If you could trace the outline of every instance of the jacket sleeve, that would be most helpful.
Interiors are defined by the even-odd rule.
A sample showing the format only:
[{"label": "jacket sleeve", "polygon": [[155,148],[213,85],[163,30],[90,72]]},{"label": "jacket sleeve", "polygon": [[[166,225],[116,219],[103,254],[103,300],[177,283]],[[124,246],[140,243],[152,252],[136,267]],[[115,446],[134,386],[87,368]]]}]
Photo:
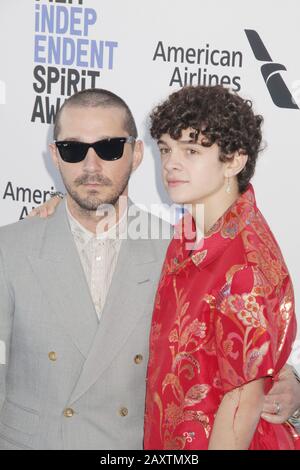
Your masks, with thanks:
[{"label": "jacket sleeve", "polygon": [[13,303],[12,295],[9,289],[4,267],[4,263],[1,248],[0,249],[0,409],[1,409],[4,401],[6,390],[6,381],[7,367],[9,359],[10,340],[12,327],[13,311]]},{"label": "jacket sleeve", "polygon": [[224,298],[216,312],[216,323],[215,327],[216,335],[217,356],[221,381],[225,392],[254,380],[265,377],[273,377],[278,373],[279,363],[284,364],[290,354],[293,340],[295,336],[294,305],[292,286],[289,277],[271,283],[257,267],[250,266],[234,274],[230,291]]}]

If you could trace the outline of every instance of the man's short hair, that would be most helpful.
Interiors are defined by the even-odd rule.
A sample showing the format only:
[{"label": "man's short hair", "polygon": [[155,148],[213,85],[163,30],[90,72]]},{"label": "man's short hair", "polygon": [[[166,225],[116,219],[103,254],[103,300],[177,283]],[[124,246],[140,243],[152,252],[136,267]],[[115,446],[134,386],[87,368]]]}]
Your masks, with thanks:
[{"label": "man's short hair", "polygon": [[124,110],[124,128],[130,136],[137,137],[137,127],[131,111],[129,107],[124,100],[117,95],[107,90],[95,88],[96,89],[88,89],[78,92],[66,99],[64,103],[57,113],[55,120],[53,135],[54,140],[57,140],[61,127],[60,122],[63,109],[71,107],[104,107],[102,108],[113,107]]}]

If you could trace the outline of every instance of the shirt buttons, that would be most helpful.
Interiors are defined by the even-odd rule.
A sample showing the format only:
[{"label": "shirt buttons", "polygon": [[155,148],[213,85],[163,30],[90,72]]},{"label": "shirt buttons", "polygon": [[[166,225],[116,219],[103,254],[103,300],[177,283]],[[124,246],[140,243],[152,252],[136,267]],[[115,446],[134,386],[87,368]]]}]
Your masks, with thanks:
[{"label": "shirt buttons", "polygon": [[121,409],[120,407],[119,414],[120,416],[125,417],[128,415],[128,409],[126,407],[122,407]]},{"label": "shirt buttons", "polygon": [[68,418],[73,417],[74,413],[74,410],[71,408],[66,408],[64,411],[64,416]]},{"label": "shirt buttons", "polygon": [[51,361],[55,361],[57,360],[57,356],[56,352],[52,351],[48,353],[48,356]]},{"label": "shirt buttons", "polygon": [[136,364],[140,364],[143,360],[143,356],[141,354],[137,354],[134,358],[135,365]]}]

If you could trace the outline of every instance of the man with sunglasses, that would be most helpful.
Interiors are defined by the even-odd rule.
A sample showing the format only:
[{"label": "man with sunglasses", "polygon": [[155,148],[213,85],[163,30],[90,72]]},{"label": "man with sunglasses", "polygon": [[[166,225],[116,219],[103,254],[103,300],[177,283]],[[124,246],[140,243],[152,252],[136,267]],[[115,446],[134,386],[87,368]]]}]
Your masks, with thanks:
[{"label": "man with sunglasses", "polygon": [[[50,145],[52,157],[62,176],[67,192],[66,200],[58,205],[58,198],[54,198],[43,207],[39,208],[39,213],[55,212],[48,219],[35,218],[0,229],[0,339],[10,346],[5,368],[0,365],[0,402],[0,448],[69,449],[142,449],[146,367],[148,355],[148,338],[155,292],[168,240],[164,239],[110,237],[111,233],[125,234],[132,218],[130,214],[135,207],[129,200],[128,209],[119,202],[127,200],[129,175],[137,168],[142,159],[142,143],[138,141],[135,123],[128,106],[117,96],[105,90],[86,90],[71,97],[61,109],[56,118],[54,133],[55,142]],[[299,387],[289,367],[285,367],[267,400],[264,409],[266,419],[280,422],[290,415],[298,405]],[[109,215],[99,219],[97,209],[104,206],[116,208],[117,220]],[[151,234],[162,224],[157,218],[151,218]]]},{"label": "man with sunglasses", "polygon": [[[142,449],[146,370],[148,354],[148,338],[154,298],[162,262],[169,240],[151,239],[150,233],[160,229],[163,222],[152,216],[148,236],[143,238],[126,236],[132,223],[138,219],[148,224],[148,214],[138,210],[128,199],[128,184],[131,174],[141,163],[144,145],[137,138],[137,129],[130,110],[123,100],[109,91],[101,90],[86,90],[68,99],[57,115],[54,130],[54,143],[50,145],[52,158],[62,177],[67,193],[66,198],[52,217],[45,219],[29,219],[0,229],[0,339],[6,343],[6,365],[0,365],[0,449]],[[163,223],[169,234],[170,226]]]}]

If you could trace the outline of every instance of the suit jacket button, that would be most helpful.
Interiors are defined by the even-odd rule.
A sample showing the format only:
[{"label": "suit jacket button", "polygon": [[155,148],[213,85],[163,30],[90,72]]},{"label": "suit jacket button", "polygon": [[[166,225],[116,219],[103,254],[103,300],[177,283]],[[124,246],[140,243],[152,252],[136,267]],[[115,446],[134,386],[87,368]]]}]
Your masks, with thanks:
[{"label": "suit jacket button", "polygon": [[66,408],[64,411],[64,416],[68,418],[73,417],[74,413],[74,410],[70,408]]},{"label": "suit jacket button", "polygon": [[120,416],[125,417],[128,415],[128,409],[125,407],[121,407],[123,408],[120,408],[119,412]]},{"label": "suit jacket button", "polygon": [[141,354],[137,354],[134,358],[135,365],[136,364],[140,364],[143,360],[143,356]]},{"label": "suit jacket button", "polygon": [[56,352],[52,351],[48,353],[48,356],[51,361],[55,361],[57,360],[57,356]]}]

